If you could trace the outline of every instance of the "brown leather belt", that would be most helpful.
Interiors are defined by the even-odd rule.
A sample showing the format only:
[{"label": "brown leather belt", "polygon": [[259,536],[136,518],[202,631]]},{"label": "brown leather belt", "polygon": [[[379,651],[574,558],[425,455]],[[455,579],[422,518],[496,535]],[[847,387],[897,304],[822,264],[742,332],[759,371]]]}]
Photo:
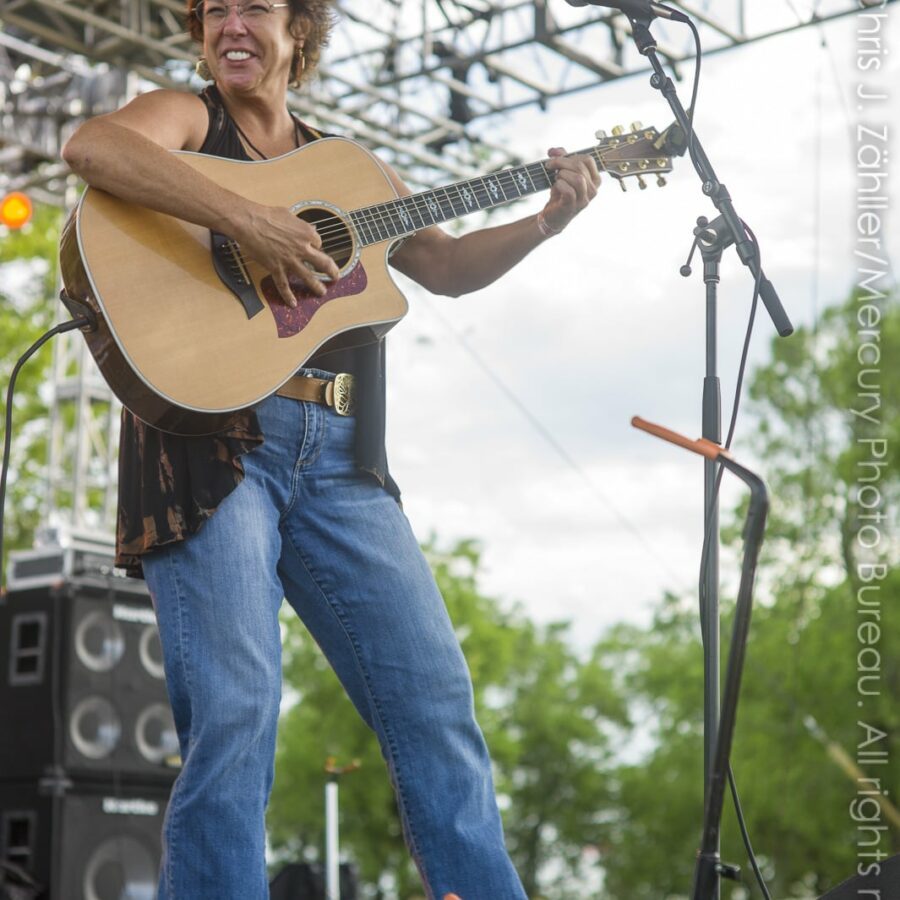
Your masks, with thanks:
[{"label": "brown leather belt", "polygon": [[356,400],[356,388],[354,376],[346,373],[339,373],[332,380],[303,375],[295,375],[276,391],[279,396],[326,405],[334,410],[340,416],[354,416]]}]

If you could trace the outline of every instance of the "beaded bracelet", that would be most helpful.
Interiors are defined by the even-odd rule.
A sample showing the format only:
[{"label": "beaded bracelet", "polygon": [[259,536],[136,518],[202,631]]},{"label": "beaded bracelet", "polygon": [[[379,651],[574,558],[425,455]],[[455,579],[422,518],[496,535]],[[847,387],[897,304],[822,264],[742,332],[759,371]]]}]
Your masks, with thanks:
[{"label": "beaded bracelet", "polygon": [[536,220],[539,231],[544,238],[547,238],[558,235],[562,233],[562,229],[557,230],[551,227],[545,220],[543,211],[541,211],[537,214],[537,218]]}]

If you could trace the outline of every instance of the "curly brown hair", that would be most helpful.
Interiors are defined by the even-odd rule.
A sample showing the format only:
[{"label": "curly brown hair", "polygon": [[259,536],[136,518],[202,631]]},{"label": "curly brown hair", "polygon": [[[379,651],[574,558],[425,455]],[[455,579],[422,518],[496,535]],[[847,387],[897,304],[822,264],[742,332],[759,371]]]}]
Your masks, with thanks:
[{"label": "curly brown hair", "polygon": [[[289,27],[293,35],[296,23],[301,22],[306,32],[302,56],[298,53],[293,61],[292,84],[298,85],[314,73],[318,65],[322,51],[327,44],[336,20],[334,10],[335,0],[288,0],[290,17]],[[203,42],[203,25],[194,13],[194,8],[204,0],[187,0],[187,30],[193,40],[199,43]]]}]

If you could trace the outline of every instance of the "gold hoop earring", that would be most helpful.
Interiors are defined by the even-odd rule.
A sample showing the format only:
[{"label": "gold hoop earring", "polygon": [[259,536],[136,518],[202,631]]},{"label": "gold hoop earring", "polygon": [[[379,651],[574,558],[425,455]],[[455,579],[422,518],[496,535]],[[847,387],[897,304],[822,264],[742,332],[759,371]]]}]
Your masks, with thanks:
[{"label": "gold hoop earring", "polygon": [[199,78],[205,81],[212,81],[213,78],[207,62],[206,58],[201,56],[197,61],[195,65],[195,72]]},{"label": "gold hoop earring", "polygon": [[292,76],[288,86],[294,88],[299,88],[302,82],[306,67],[306,60],[301,47],[296,48],[291,70]]}]

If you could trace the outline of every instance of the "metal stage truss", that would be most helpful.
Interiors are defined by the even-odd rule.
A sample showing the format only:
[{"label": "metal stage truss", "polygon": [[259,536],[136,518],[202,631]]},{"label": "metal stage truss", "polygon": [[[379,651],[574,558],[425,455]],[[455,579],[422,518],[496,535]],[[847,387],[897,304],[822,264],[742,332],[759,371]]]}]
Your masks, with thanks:
[{"label": "metal stage truss", "polygon": [[[415,185],[430,185],[521,162],[514,151],[491,138],[498,118],[525,107],[546,108],[553,99],[647,70],[645,62],[632,45],[629,19],[614,10],[590,6],[575,8],[556,0],[338,0],[339,23],[315,83],[290,98],[295,109],[327,129],[353,136],[380,153]],[[189,88],[197,49],[184,32],[184,2],[169,0],[0,0],[0,190],[28,189],[36,199],[65,202],[65,167],[58,161],[61,142],[84,117],[115,108],[144,85]],[[672,3],[691,15],[700,27],[705,53],[721,51],[847,15],[859,9],[858,0],[693,0]],[[677,77],[683,76],[695,49],[688,29],[660,19],[654,27],[662,53]]]}]

